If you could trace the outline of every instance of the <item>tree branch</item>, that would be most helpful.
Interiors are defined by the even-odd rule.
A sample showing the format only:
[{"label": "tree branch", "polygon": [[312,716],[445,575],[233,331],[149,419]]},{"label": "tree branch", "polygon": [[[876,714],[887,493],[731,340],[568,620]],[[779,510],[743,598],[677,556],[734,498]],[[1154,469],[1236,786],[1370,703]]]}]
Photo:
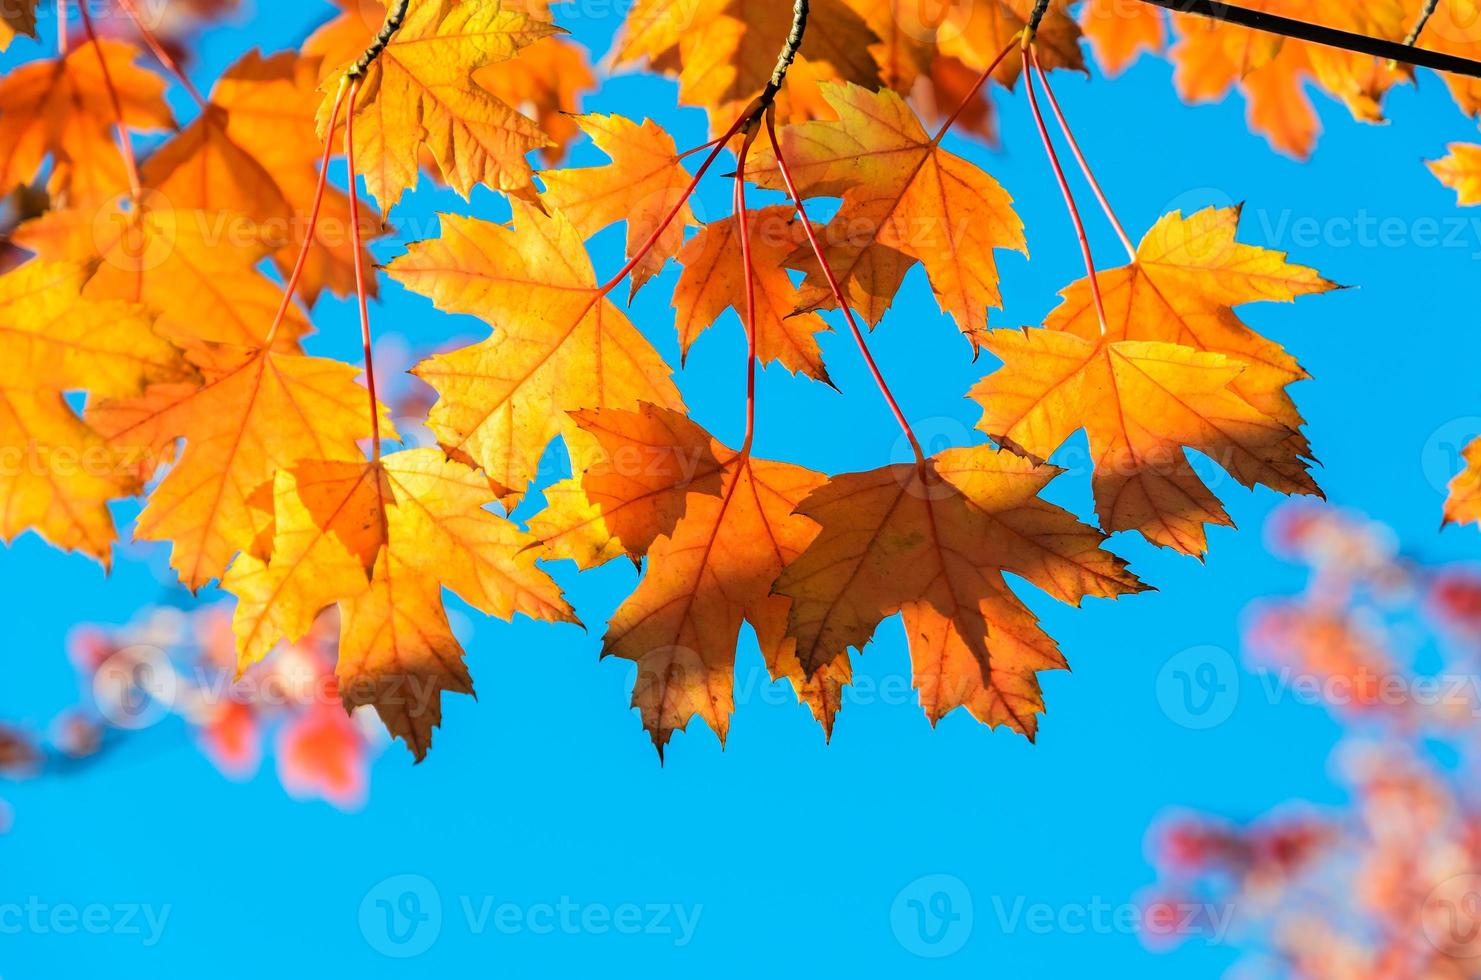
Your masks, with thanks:
[{"label": "tree branch", "polygon": [[403,22],[411,0],[398,0],[393,8],[388,10],[386,18],[380,30],[368,48],[347,72],[346,77],[352,79],[362,76],[379,56]]},{"label": "tree branch", "polygon": [[1240,7],[1217,0],[1141,0],[1147,3],[1177,12],[1194,14],[1266,32],[1448,73],[1481,78],[1481,62],[1439,52]]},{"label": "tree branch", "polygon": [[789,33],[780,52],[772,74],[761,94],[752,103],[750,108],[742,116],[740,131],[750,132],[761,118],[772,105],[803,42],[809,13],[809,0],[794,0],[793,19]]}]

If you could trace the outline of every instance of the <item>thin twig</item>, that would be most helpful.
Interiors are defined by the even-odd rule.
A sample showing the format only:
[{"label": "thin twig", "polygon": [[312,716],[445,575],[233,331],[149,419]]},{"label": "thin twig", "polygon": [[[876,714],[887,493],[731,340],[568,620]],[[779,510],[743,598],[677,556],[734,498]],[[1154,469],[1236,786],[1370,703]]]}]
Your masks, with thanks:
[{"label": "thin twig", "polygon": [[[392,37],[401,27],[409,8],[410,0],[398,0],[395,6],[388,10],[384,23],[370,45],[347,71],[346,76],[353,79],[363,76],[389,43]],[[350,109],[353,111],[353,102]]]}]

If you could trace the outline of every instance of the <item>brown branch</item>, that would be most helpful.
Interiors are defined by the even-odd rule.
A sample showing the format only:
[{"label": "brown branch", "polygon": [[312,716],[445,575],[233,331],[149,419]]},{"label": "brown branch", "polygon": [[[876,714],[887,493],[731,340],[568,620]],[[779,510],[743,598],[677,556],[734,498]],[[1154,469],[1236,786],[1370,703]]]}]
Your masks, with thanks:
[{"label": "brown branch", "polygon": [[1147,3],[1177,12],[1197,15],[1287,37],[1453,74],[1481,78],[1481,62],[1388,40],[1350,32],[1254,10],[1215,0],[1141,0]]},{"label": "brown branch", "polygon": [[371,44],[346,73],[346,77],[353,79],[363,76],[370,66],[381,54],[394,34],[402,26],[411,0],[398,0],[395,6],[389,10],[383,25]]}]

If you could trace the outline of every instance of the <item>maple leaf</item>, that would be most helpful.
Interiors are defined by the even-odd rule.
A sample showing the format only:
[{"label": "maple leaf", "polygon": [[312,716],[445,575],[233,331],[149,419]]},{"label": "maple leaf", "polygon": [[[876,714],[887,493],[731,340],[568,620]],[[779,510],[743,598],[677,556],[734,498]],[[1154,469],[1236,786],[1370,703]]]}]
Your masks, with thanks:
[{"label": "maple leaf", "polygon": [[1461,451],[1465,466],[1448,484],[1448,494],[1444,509],[1444,522],[1464,524],[1471,523],[1481,523],[1481,439],[1475,439]]},{"label": "maple leaf", "polygon": [[430,413],[429,426],[449,452],[473,461],[487,473],[506,502],[522,493],[537,472],[541,454],[556,435],[579,439],[581,433],[566,413],[581,408],[634,408],[641,400],[678,410],[683,405],[661,356],[611,301],[601,294],[579,233],[559,212],[547,215],[520,200],[511,199],[515,227],[442,214],[442,237],[413,244],[387,268],[394,280],[431,299],[441,311],[475,314],[494,326],[495,334],[481,343],[426,359],[413,370],[441,396]]},{"label": "maple leaf", "polygon": [[936,47],[939,28],[947,13],[945,5],[935,6],[912,0],[846,0],[879,39],[868,48],[879,68],[880,80],[885,86],[907,94],[920,76],[929,74]]},{"label": "maple leaf", "polygon": [[472,682],[442,603],[444,586],[485,613],[510,620],[516,612],[541,620],[578,622],[558,589],[524,547],[533,540],[514,525],[484,508],[492,500],[487,481],[466,465],[446,459],[437,449],[410,449],[376,460],[306,459],[278,471],[273,488],[274,529],[270,559],[244,554],[238,557],[221,584],[240,600],[233,619],[241,669],[261,659],[282,639],[295,640],[307,633],[321,609],[338,602],[340,614],[339,690],[346,709],[372,704],[394,736],[402,738],[418,760],[424,757],[440,719],[442,692],[473,694]]},{"label": "maple leaf", "polygon": [[[22,225],[14,235],[15,242],[47,259],[81,263],[91,270],[83,294],[93,299],[119,299],[142,304],[159,314],[158,331],[171,340],[220,342],[252,347],[263,342],[281,300],[282,289],[259,272],[257,265],[271,250],[260,227],[242,215],[173,208],[161,195],[147,193],[138,201],[110,205],[93,212],[74,210],[53,211]],[[296,350],[296,338],[311,330],[307,318],[291,306],[274,341],[279,348]],[[202,315],[203,303],[210,306],[210,316]]]},{"label": "maple leaf", "polygon": [[681,413],[642,403],[635,410],[583,410],[570,413],[573,420],[591,439],[601,457],[582,461],[579,475],[545,490],[548,506],[530,520],[530,531],[540,540],[544,557],[573,559],[584,570],[625,554],[637,564],[659,536],[669,534],[684,512],[689,493],[718,493],[723,479],[712,436]]},{"label": "maple leaf", "polygon": [[781,569],[807,546],[819,529],[812,521],[793,512],[799,500],[824,482],[824,476],[794,465],[756,459],[723,446],[681,414],[644,403],[638,411],[603,410],[578,413],[578,422],[604,444],[611,461],[587,470],[582,482],[592,510],[620,534],[624,548],[648,554],[647,570],[636,590],[611,616],[602,654],[632,660],[639,670],[632,698],[661,757],[673,731],[684,729],[696,713],[724,740],[732,712],[736,647],[743,621],[754,627],[766,665],[774,678],[787,677],[829,733],[841,703],[841,689],[851,676],[846,652],[809,679],[797,661],[793,641],[784,635],[788,601],[769,592]]},{"label": "maple leaf", "polygon": [[1456,142],[1448,145],[1448,154],[1443,158],[1427,162],[1427,166],[1441,182],[1456,191],[1459,206],[1469,206],[1481,203],[1481,145]]},{"label": "maple leaf", "polygon": [[548,166],[560,162],[569,146],[579,134],[579,128],[572,117],[578,110],[581,95],[597,87],[597,82],[583,47],[560,37],[553,36],[540,39],[523,48],[510,60],[486,66],[473,74],[475,82],[501,100],[533,118],[551,142],[540,151],[543,160]]},{"label": "maple leaf", "polygon": [[5,50],[17,35],[23,35],[34,39],[38,37],[36,30],[37,19],[36,14],[37,0],[15,0],[0,7],[0,51]]},{"label": "maple leaf", "polygon": [[1144,52],[1161,52],[1167,45],[1167,31],[1164,12],[1155,6],[1135,0],[1129,4],[1123,0],[1089,0],[1080,12],[1079,23],[1105,73],[1113,77],[1120,74]]},{"label": "maple leaf", "polygon": [[698,223],[685,199],[693,177],[683,166],[672,136],[649,118],[639,124],[622,116],[595,114],[578,117],[575,122],[612,161],[602,166],[541,172],[546,187],[541,200],[560,211],[586,239],[619,220],[626,222],[626,258],[633,259],[671,213],[677,212],[632,271],[630,293],[636,293],[684,243],[684,226]]},{"label": "maple leaf", "polygon": [[[313,64],[287,51],[265,58],[252,51],[229,68],[214,86],[208,104],[194,121],[150,155],[141,168],[142,182],[176,209],[242,216],[273,232],[275,263],[285,278],[293,267],[307,232],[302,217],[311,211],[317,183],[318,143],[314,122],[318,99]],[[347,232],[324,228],[322,216],[299,281],[299,293],[311,305],[324,287],[341,296],[354,290],[353,255]],[[337,189],[325,188],[326,215],[347,214],[349,200]],[[373,238],[379,232],[380,218],[371,208],[361,217],[363,238]],[[374,278],[367,285],[373,295]],[[366,250],[363,261],[373,261]]]},{"label": "maple leaf", "polygon": [[1233,525],[1219,501],[1195,472],[1183,448],[1193,448],[1214,460],[1244,485],[1262,484],[1284,493],[1320,494],[1299,451],[1306,445],[1290,427],[1256,409],[1230,388],[1245,366],[1232,358],[1167,342],[1090,340],[1056,330],[1036,329],[991,331],[982,344],[1004,363],[970,392],[985,410],[979,426],[999,443],[1036,459],[1046,459],[1072,434],[1083,427],[1089,438],[1097,512],[1106,531],[1137,530],[1154,543],[1200,557],[1207,549],[1204,524]]},{"label": "maple leaf", "polygon": [[[800,192],[806,196],[842,196],[843,204],[828,227],[826,259],[844,286],[849,303],[871,323],[879,322],[911,264],[922,262],[939,304],[969,337],[986,326],[988,308],[1001,305],[994,248],[1026,249],[1022,226],[1007,192],[991,177],[968,162],[940,148],[899,95],[888,90],[872,92],[855,85],[823,85],[823,95],[839,115],[836,121],[813,121],[786,127],[780,134],[781,149]],[[803,309],[832,305],[832,295],[808,250],[798,250],[790,264],[810,272],[803,288]],[[769,146],[755,152],[746,175],[761,186],[776,189],[784,187]]]},{"label": "maple leaf", "polygon": [[[614,50],[615,65],[647,60],[657,69],[679,76],[681,102],[708,109],[712,128],[723,130],[767,84],[775,67],[779,49],[791,31],[792,9],[787,3],[759,3],[742,0],[637,0],[629,13]],[[806,31],[799,54],[777,100],[777,112],[783,120],[810,118],[817,114],[816,83],[827,80],[848,80],[874,89],[881,80],[870,48],[879,40],[858,13],[842,0],[812,0],[809,18],[827,29]]]},{"label": "maple leaf", "polygon": [[74,48],[66,56],[23,64],[0,79],[0,187],[7,190],[38,177],[49,160],[51,167],[46,183],[52,197],[72,207],[85,208],[101,204],[126,189],[129,183],[114,140],[115,112],[104,73],[117,97],[125,128],[139,130],[158,130],[173,127],[173,117],[163,98],[164,80],[136,65],[139,49],[122,42],[106,40]]},{"label": "maple leaf", "polygon": [[[800,303],[800,294],[784,267],[788,256],[797,249],[802,232],[793,220],[794,208],[778,205],[747,212],[752,263],[751,278],[755,300],[755,325],[758,357],[764,363],[776,360],[788,369],[831,384],[823,363],[816,334],[830,329],[820,315],[810,312],[793,315]],[[686,355],[694,340],[729,307],[743,317],[746,309],[746,289],[737,219],[733,216],[706,225],[683,246],[678,258],[683,268],[672,297],[682,353]]]},{"label": "maple leaf", "polygon": [[904,610],[916,684],[933,721],[960,704],[986,724],[1004,724],[1032,738],[1042,704],[1035,672],[1064,666],[1053,643],[1005,581],[1003,572],[1016,574],[1063,601],[1077,605],[1085,596],[1113,597],[1143,589],[1122,560],[1100,549],[1105,536],[1037,495],[1061,470],[985,446],[947,450],[923,461],[834,476],[803,499],[796,510],[821,525],[816,539],[780,574],[773,591],[792,600],[787,629],[803,670],[816,671],[852,647],[862,649],[883,619]]},{"label": "maple leaf", "polygon": [[140,306],[79,298],[86,272],[75,265],[31,261],[0,277],[0,333],[7,356],[0,364],[0,470],[0,538],[8,540],[31,528],[59,548],[84,551],[108,566],[115,533],[107,502],[139,492],[140,484],[127,470],[127,460],[81,420],[63,396],[66,392],[88,389],[96,396],[126,396],[139,392],[145,385],[189,377],[178,352],[154,333],[151,317]]},{"label": "maple leaf", "polygon": [[[1286,254],[1236,241],[1241,208],[1209,208],[1184,217],[1178,210],[1163,215],[1141,241],[1132,264],[1098,272],[1108,340],[1166,341],[1202,351],[1224,354],[1245,365],[1230,387],[1258,410],[1290,428],[1299,429],[1304,423],[1284,387],[1309,376],[1282,347],[1250,329],[1234,312],[1232,307],[1254,301],[1285,301],[1338,288],[1313,269],[1287,262]],[[1080,279],[1062,292],[1063,302],[1046,317],[1044,327],[1070,332],[1092,342],[1100,337],[1100,324],[1088,279]],[[1296,448],[1301,456],[1309,452],[1303,441]]]},{"label": "maple leaf", "polygon": [[[524,155],[549,143],[538,126],[476,83],[472,76],[483,67],[513,58],[519,50],[558,31],[551,23],[505,7],[496,0],[425,0],[411,6],[403,23],[365,73],[355,104],[348,109],[357,114],[355,153],[369,192],[386,212],[418,181],[418,150],[425,146],[447,183],[466,198],[477,183],[513,193],[529,193],[532,173]],[[319,109],[319,132],[325,138],[336,94],[330,90]],[[329,78],[339,78],[353,63],[348,59],[333,70]],[[318,53],[311,42],[305,51]]]},{"label": "maple leaf", "polygon": [[[956,58],[978,73],[985,70],[1027,25],[1037,0],[976,0],[949,3],[939,33],[939,53]],[[1052,0],[1033,38],[1040,63],[1046,71],[1056,69],[1086,70],[1079,42],[1081,34],[1079,25],[1069,11],[1070,0]],[[994,70],[993,79],[1010,88],[1022,70],[1021,59],[1006,56]]]},{"label": "maple leaf", "polygon": [[[1248,121],[1251,131],[1264,134],[1274,147],[1299,159],[1309,157],[1321,125],[1304,87],[1311,81],[1342,101],[1358,121],[1382,121],[1381,99],[1392,86],[1409,78],[1410,69],[1401,66],[1389,67],[1382,59],[1264,33],[1195,15],[1174,13],[1173,22],[1181,37],[1168,54],[1175,66],[1174,83],[1182,99],[1191,102],[1220,101],[1236,84],[1248,101]],[[1402,0],[1379,0],[1354,5],[1341,0],[1251,0],[1247,7],[1379,38],[1398,40],[1405,35],[1409,21]]]},{"label": "maple leaf", "polygon": [[[154,490],[136,525],[135,537],[172,542],[171,564],[193,591],[224,572],[233,555],[258,543],[268,524],[252,504],[253,495],[280,470],[304,459],[352,460],[360,457],[356,441],[372,435],[366,390],[354,381],[358,369],[342,362],[270,350],[190,341],[183,344],[189,361],[201,374],[202,382],[154,384],[138,397],[105,401],[89,409],[87,419],[110,444],[158,458],[180,438],[186,443],[176,463]],[[382,434],[394,439],[388,420],[382,422]]]}]

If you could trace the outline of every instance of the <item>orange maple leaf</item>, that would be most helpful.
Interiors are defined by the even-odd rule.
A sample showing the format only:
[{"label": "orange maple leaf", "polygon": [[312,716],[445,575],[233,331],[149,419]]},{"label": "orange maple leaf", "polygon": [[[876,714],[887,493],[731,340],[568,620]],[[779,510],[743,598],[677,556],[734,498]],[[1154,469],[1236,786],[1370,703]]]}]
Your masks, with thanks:
[{"label": "orange maple leaf", "polygon": [[[1381,98],[1394,85],[1409,79],[1412,70],[1402,66],[1389,67],[1382,59],[1261,32],[1199,16],[1179,13],[1172,19],[1181,39],[1168,52],[1175,67],[1174,83],[1182,99],[1191,102],[1219,101],[1236,85],[1247,99],[1249,129],[1262,134],[1279,150],[1301,159],[1309,156],[1321,127],[1305,88],[1312,82],[1344,103],[1356,119],[1369,122],[1382,121]],[[1394,41],[1404,38],[1410,22],[1402,0],[1383,0],[1354,4],[1341,0],[1250,0],[1245,7]]]},{"label": "orange maple leaf", "polygon": [[[303,218],[310,211],[316,187],[318,146],[314,121],[318,98],[314,64],[286,51],[266,58],[252,51],[224,72],[211,92],[210,101],[195,120],[150,155],[140,170],[143,183],[174,209],[247,217],[275,245],[274,262],[284,277],[291,270],[308,231]],[[311,305],[324,287],[341,296],[354,290],[353,258],[348,231],[342,223],[320,218],[299,283],[299,294]],[[336,216],[348,213],[348,199],[338,189],[326,188],[325,215]],[[371,207],[361,217],[363,238],[377,236],[381,220]],[[376,281],[372,278],[367,286],[373,296]]]},{"label": "orange maple leaf", "polygon": [[697,223],[686,199],[692,176],[683,166],[672,136],[649,118],[638,124],[623,116],[592,114],[576,118],[575,122],[612,161],[603,166],[545,171],[540,174],[545,187],[541,200],[560,211],[586,239],[619,220],[626,222],[626,256],[631,260],[671,214],[678,211],[632,270],[630,293],[636,293],[683,244],[685,226]]},{"label": "orange maple leaf", "polygon": [[797,511],[822,526],[814,542],[780,574],[774,591],[792,599],[787,634],[796,639],[800,665],[810,673],[832,662],[850,647],[862,649],[882,619],[904,610],[917,687],[933,721],[962,704],[985,724],[1004,724],[1032,738],[1043,705],[1035,672],[1065,666],[1053,643],[1004,580],[1004,571],[1019,575],[1062,601],[1077,604],[1086,596],[1112,597],[1144,589],[1122,560],[1100,549],[1105,536],[1037,495],[1060,470],[985,446],[947,450],[926,460],[833,477],[801,501]]},{"label": "orange maple leaf", "polygon": [[429,425],[446,449],[481,466],[507,502],[521,494],[537,473],[541,455],[557,434],[580,440],[580,430],[566,413],[581,408],[635,408],[641,400],[676,409],[683,406],[663,358],[598,287],[578,230],[558,212],[550,215],[512,198],[514,227],[443,214],[441,238],[414,243],[387,268],[393,279],[431,299],[441,311],[476,314],[495,327],[494,335],[478,344],[428,358],[413,370],[440,395],[430,414]]},{"label": "orange maple leaf", "polygon": [[[988,308],[1001,305],[994,249],[1005,248],[1027,251],[1021,222],[1012,208],[1012,198],[994,179],[969,162],[940,148],[936,139],[926,135],[914,111],[893,91],[871,92],[855,85],[823,85],[823,95],[838,114],[838,120],[808,122],[786,127],[780,134],[781,148],[799,190],[805,196],[842,196],[843,203],[824,236],[828,264],[843,284],[851,306],[876,324],[894,298],[906,271],[918,260],[923,264],[939,304],[969,337],[986,326]],[[790,263],[810,273],[802,291],[804,310],[833,305],[832,292],[823,280],[809,248],[803,246]],[[773,155],[767,146],[754,154],[746,175],[765,188],[783,188]]]},{"label": "orange maple leaf", "polygon": [[774,678],[787,677],[829,733],[851,673],[846,652],[809,678],[796,658],[794,641],[785,635],[787,600],[769,592],[781,569],[807,546],[819,530],[814,522],[793,512],[799,501],[826,480],[819,474],[790,464],[760,460],[724,447],[682,414],[645,404],[637,412],[606,410],[579,413],[578,422],[602,442],[610,461],[587,470],[582,483],[592,511],[622,536],[622,547],[647,553],[648,569],[635,592],[612,614],[602,654],[632,660],[638,668],[632,699],[661,756],[673,732],[684,729],[696,713],[724,740],[732,712],[736,646],[743,621],[753,625],[768,669]]},{"label": "orange maple leaf", "polygon": [[[617,66],[646,59],[656,69],[678,77],[681,102],[709,109],[712,130],[723,130],[768,83],[775,67],[779,48],[790,32],[792,15],[789,4],[747,2],[743,0],[638,0],[629,12],[612,57]],[[777,112],[783,120],[808,119],[827,109],[817,99],[816,84],[825,80],[846,80],[873,88],[879,84],[879,70],[869,49],[878,39],[862,17],[841,0],[813,0],[809,16],[827,29],[806,31],[800,52],[777,100]]]},{"label": "orange maple leaf", "polygon": [[1481,523],[1481,439],[1475,439],[1462,450],[1462,457],[1465,464],[1462,470],[1450,481],[1444,509],[1444,522],[1449,523]]},{"label": "orange maple leaf", "polygon": [[306,459],[278,471],[273,490],[274,528],[270,558],[239,555],[221,584],[240,600],[233,620],[242,670],[263,657],[281,640],[296,640],[307,632],[322,609],[337,602],[340,612],[339,693],[347,709],[372,704],[393,735],[401,738],[420,761],[441,719],[442,692],[473,694],[472,682],[442,603],[444,586],[483,612],[509,620],[517,612],[541,620],[577,622],[554,582],[536,566],[534,554],[525,549],[533,540],[514,525],[484,508],[492,500],[487,481],[471,468],[445,458],[437,449],[410,449],[376,460]]},{"label": "orange maple leaf", "polygon": [[[246,347],[264,342],[283,291],[256,268],[272,250],[262,229],[244,215],[173,208],[158,194],[146,193],[139,201],[110,205],[95,211],[55,210],[22,225],[13,236],[17,243],[44,258],[82,263],[90,272],[83,294],[94,299],[119,299],[142,304],[159,315],[157,330],[171,340],[222,342]],[[273,342],[280,349],[297,350],[297,338],[311,329],[306,316],[291,306]],[[210,316],[202,315],[203,304],[209,304]]]},{"label": "orange maple leaf", "polygon": [[576,424],[591,438],[600,457],[583,460],[578,475],[546,489],[547,506],[530,520],[530,531],[540,540],[544,557],[572,559],[584,570],[625,554],[637,564],[659,536],[670,534],[685,509],[689,493],[718,494],[722,480],[722,464],[715,454],[717,445],[706,431],[682,414],[643,402],[634,410],[584,410],[571,413]]},{"label": "orange maple leaf", "polygon": [[[784,264],[797,247],[802,234],[790,206],[774,206],[747,212],[752,263],[751,279],[754,292],[758,356],[762,362],[779,361],[785,368],[830,384],[816,335],[831,328],[814,312],[795,313],[802,300]],[[685,244],[677,259],[684,268],[674,289],[673,301],[682,354],[686,356],[695,339],[729,307],[744,316],[746,308],[746,286],[736,218],[732,216],[706,225]]]},{"label": "orange maple leaf", "polygon": [[[984,71],[1027,25],[1037,0],[975,0],[971,2],[952,2],[947,6],[944,20],[938,32],[940,55],[958,59],[976,72]],[[1040,63],[1046,71],[1056,69],[1086,70],[1080,46],[1080,27],[1069,11],[1071,0],[1052,0],[1034,36],[1034,44]],[[994,70],[993,79],[1011,88],[1021,71],[1021,59],[1007,56]]]},{"label": "orange maple leaf", "polygon": [[1093,340],[1042,328],[992,331],[983,338],[983,346],[1003,361],[1003,366],[980,382],[971,393],[985,410],[978,426],[1003,445],[1036,459],[1046,459],[1071,435],[1083,427],[1089,438],[1097,512],[1106,531],[1136,530],[1155,543],[1198,556],[1207,551],[1204,524],[1233,525],[1218,499],[1206,486],[1186,456],[1184,446],[1208,455],[1244,485],[1262,484],[1284,493],[1319,494],[1300,452],[1306,444],[1291,427],[1257,410],[1230,387],[1245,366],[1232,358],[1167,342]]},{"label": "orange maple leaf", "polygon": [[114,140],[115,112],[104,77],[110,78],[126,128],[145,131],[171,128],[175,121],[163,98],[164,80],[134,64],[140,53],[133,45],[107,40],[78,47],[62,57],[23,64],[0,79],[0,188],[7,190],[35,179],[48,161],[52,167],[46,183],[51,195],[66,206],[84,208],[102,204],[128,188],[127,176]]},{"label": "orange maple leaf", "polygon": [[[361,457],[356,441],[371,436],[366,390],[354,381],[358,369],[342,362],[270,350],[191,341],[182,345],[203,382],[154,384],[138,397],[105,401],[89,409],[86,417],[112,446],[159,459],[181,438],[186,443],[177,462],[152,493],[136,524],[135,537],[172,542],[171,564],[193,591],[223,573],[236,552],[258,546],[269,523],[253,505],[253,496],[282,469],[305,459],[353,460]],[[388,420],[381,422],[384,435],[394,439]]]},{"label": "orange maple leaf", "polygon": [[1162,9],[1139,0],[1088,0],[1079,14],[1079,24],[1105,73],[1113,77],[1120,74],[1144,52],[1161,52],[1167,45],[1166,15]]}]

